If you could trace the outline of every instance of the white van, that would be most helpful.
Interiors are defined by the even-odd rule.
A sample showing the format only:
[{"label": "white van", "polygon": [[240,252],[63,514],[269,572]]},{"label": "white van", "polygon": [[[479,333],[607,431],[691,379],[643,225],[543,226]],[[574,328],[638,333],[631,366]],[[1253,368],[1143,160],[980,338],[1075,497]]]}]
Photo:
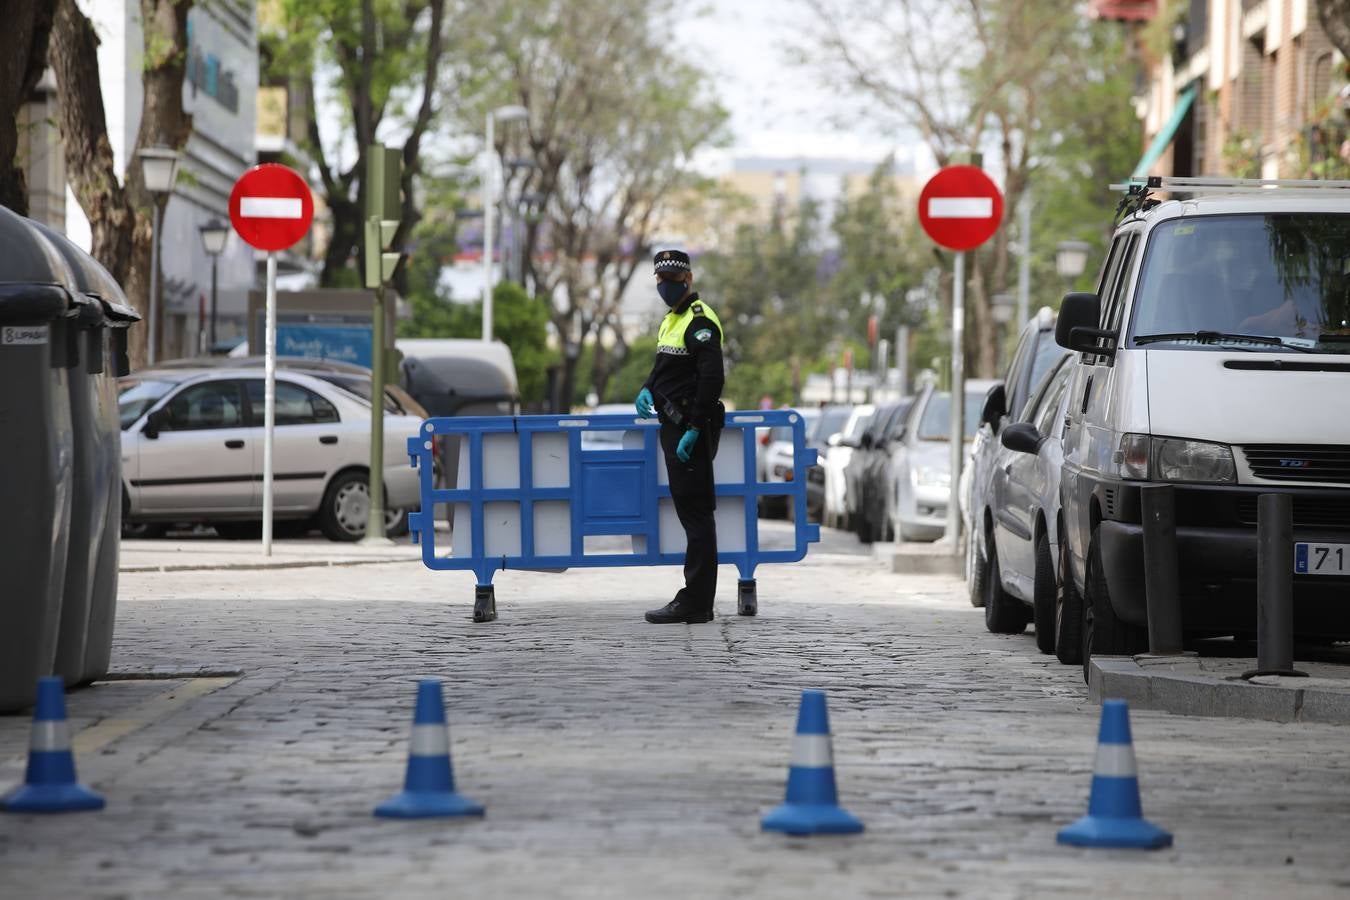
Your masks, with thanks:
[{"label": "white van", "polygon": [[[1154,179],[1132,187],[1096,292],[1066,295],[1057,322],[1056,341],[1080,354],[1069,391],[1062,476],[1062,615],[1081,616],[1085,655],[1139,652],[1148,649],[1140,486],[1152,483],[1174,484],[1183,627],[1189,635],[1256,631],[1257,497],[1272,492],[1292,494],[1296,559],[1294,623],[1295,633],[1322,638],[1350,638],[1350,182],[1247,182],[1213,179]],[[1194,195],[1194,199],[1155,202],[1147,192],[1159,189]]]}]

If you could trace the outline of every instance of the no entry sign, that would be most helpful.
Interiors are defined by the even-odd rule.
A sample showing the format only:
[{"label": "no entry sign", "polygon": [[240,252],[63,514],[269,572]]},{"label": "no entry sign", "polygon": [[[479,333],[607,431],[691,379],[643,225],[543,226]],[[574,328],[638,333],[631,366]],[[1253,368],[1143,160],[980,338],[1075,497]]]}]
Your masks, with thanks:
[{"label": "no entry sign", "polygon": [[230,196],[229,213],[234,228],[243,240],[257,249],[268,251],[284,250],[298,242],[308,232],[313,216],[313,199],[308,185],[300,175],[286,166],[270,163],[257,166],[243,174],[235,184]]},{"label": "no entry sign", "polygon": [[978,247],[993,235],[1002,221],[1003,199],[997,187],[980,168],[962,165],[943,168],[928,181],[920,195],[919,214],[922,226],[931,239],[944,248],[956,251],[966,251]]}]

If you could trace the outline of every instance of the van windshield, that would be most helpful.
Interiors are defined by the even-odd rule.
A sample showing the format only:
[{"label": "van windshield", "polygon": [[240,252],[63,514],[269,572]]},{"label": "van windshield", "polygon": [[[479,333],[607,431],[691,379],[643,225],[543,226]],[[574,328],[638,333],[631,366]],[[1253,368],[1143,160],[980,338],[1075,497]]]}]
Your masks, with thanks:
[{"label": "van windshield", "polygon": [[1132,331],[1133,345],[1167,348],[1202,345],[1239,347],[1256,352],[1304,352],[1350,354],[1350,215],[1304,214],[1254,214],[1190,217],[1162,223],[1153,230],[1139,283]]}]

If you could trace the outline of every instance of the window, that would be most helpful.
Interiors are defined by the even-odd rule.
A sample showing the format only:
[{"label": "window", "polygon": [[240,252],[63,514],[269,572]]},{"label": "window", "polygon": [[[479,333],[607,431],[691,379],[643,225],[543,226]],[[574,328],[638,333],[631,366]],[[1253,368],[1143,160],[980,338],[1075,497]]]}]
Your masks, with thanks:
[{"label": "window", "polygon": [[1055,437],[1059,432],[1059,427],[1062,422],[1061,410],[1063,398],[1072,373],[1072,363],[1067,363],[1054,371],[1036,409],[1035,424],[1038,432],[1044,437]]},{"label": "window", "polygon": [[122,382],[119,387],[119,413],[121,428],[125,430],[135,423],[150,407],[175,387],[175,383],[155,380],[136,380]]},{"label": "window", "polygon": [[1127,293],[1130,274],[1138,241],[1138,233],[1134,232],[1125,237],[1127,242],[1120,255],[1120,265],[1113,282],[1109,286],[1109,292],[1101,295],[1101,329],[1110,330],[1118,327]]},{"label": "window", "polygon": [[242,406],[238,381],[211,381],[187,387],[171,399],[165,407],[159,426],[160,431],[181,431],[232,428],[243,426]]},{"label": "window", "polygon": [[[306,388],[288,381],[277,380],[276,385],[276,400],[275,425],[280,426],[331,423],[340,421],[337,411],[331,402]],[[253,425],[259,426],[265,423],[264,381],[255,379],[248,382],[248,389]]]},{"label": "window", "polygon": [[[920,440],[939,441],[949,441],[951,428],[950,394],[946,392],[934,392],[930,397],[923,411],[917,436]],[[964,435],[967,440],[971,439],[979,426],[979,417],[983,407],[984,396],[968,391],[965,396],[964,423]]]}]

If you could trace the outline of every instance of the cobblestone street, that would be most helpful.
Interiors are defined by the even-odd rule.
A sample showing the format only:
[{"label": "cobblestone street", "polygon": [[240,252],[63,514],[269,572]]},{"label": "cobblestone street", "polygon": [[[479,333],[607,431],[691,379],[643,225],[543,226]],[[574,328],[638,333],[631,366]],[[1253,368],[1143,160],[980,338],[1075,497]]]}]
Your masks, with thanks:
[{"label": "cobblestone street", "polygon": [[[1132,714],[1146,816],[1175,833],[1175,848],[1146,855],[1059,848],[1054,833],[1085,810],[1099,713],[1086,697],[1080,671],[1036,653],[1031,638],[990,636],[955,578],[891,575],[847,537],[831,533],[803,564],[759,570],[760,617],[735,616],[735,569],[723,567],[717,622],[702,626],[650,626],[640,613],[669,599],[678,569],[499,574],[497,623],[471,624],[472,578],[465,573],[430,573],[416,562],[254,571],[131,572],[123,574],[114,667],[123,673],[197,673],[208,677],[117,680],[69,695],[81,778],[108,798],[105,812],[55,817],[0,816],[0,880],[3,897],[898,897],[1186,896],[1317,897],[1350,893],[1350,770],[1343,727]],[[781,800],[799,690],[827,690],[842,803],[868,826],[860,837],[795,839],[760,832],[759,817]],[[458,786],[488,808],[485,820],[398,822],[374,819],[370,810],[401,786],[416,677],[443,678]],[[30,722],[19,716],[0,719],[0,773],[6,786],[20,779]]]}]

